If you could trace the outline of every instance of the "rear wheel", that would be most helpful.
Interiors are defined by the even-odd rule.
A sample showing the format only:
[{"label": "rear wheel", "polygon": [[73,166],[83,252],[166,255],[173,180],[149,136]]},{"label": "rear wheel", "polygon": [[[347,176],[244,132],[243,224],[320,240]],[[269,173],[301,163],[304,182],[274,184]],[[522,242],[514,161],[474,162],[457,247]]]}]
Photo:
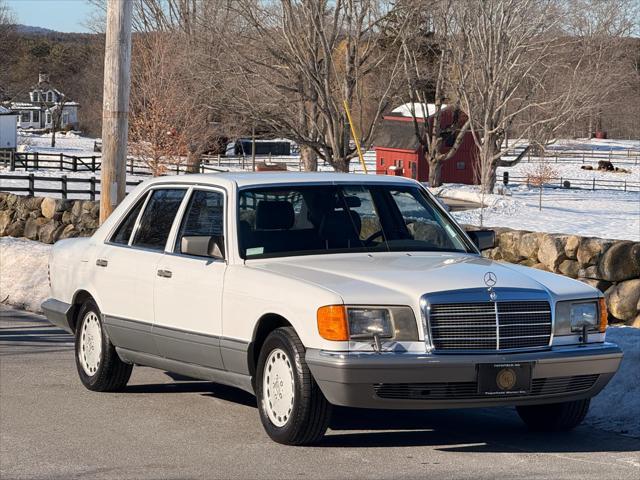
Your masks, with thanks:
[{"label": "rear wheel", "polygon": [[257,369],[256,392],[261,420],[268,435],[276,442],[291,445],[306,445],[318,442],[323,436],[328,426],[331,413],[331,407],[311,375],[304,357],[305,349],[292,327],[283,327],[275,330],[268,336],[260,352]]},{"label": "rear wheel", "polygon": [[543,405],[527,406],[520,406],[516,407],[518,413],[528,428],[534,431],[566,431],[571,430],[579,425],[585,419],[590,403],[590,399],[586,399],[576,401]]},{"label": "rear wheel", "polygon": [[119,391],[125,387],[130,377],[133,366],[121,361],[103,326],[101,313],[95,302],[89,298],[82,306],[79,311],[75,342],[76,364],[79,376],[84,386],[90,390],[97,391]]}]

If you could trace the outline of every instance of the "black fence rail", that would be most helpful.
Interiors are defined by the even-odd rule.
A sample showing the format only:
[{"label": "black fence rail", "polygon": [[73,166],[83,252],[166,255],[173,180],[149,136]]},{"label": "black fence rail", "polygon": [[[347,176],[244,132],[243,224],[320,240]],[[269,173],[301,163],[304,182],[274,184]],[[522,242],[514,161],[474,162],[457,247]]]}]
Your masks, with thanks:
[{"label": "black fence rail", "polygon": [[[102,156],[75,156],[62,153],[0,151],[0,164],[10,171],[22,170],[29,171],[41,171],[46,170],[76,172],[87,171],[95,173],[101,171]],[[252,165],[250,157],[225,157],[203,156],[197,171],[201,173],[226,171],[224,167],[237,167],[242,166],[251,170]],[[154,174],[146,163],[128,157],[126,170],[129,175],[146,176]],[[163,174],[175,174],[192,173],[186,163],[165,164]],[[255,162],[262,163],[271,159],[266,157],[258,157]],[[297,169],[299,162],[295,157],[288,157],[289,162],[294,162]],[[275,163],[281,159],[275,159]]]},{"label": "black fence rail", "polygon": [[61,153],[21,152],[3,151],[0,154],[0,163],[11,171],[18,169],[72,171],[89,171],[96,172],[100,170],[101,160],[101,156],[74,156]]},{"label": "black fence rail", "polygon": [[[600,179],[593,177],[592,179],[580,178],[552,177],[544,185],[545,187],[554,188],[589,190],[599,190],[633,192],[640,192],[640,182],[629,181],[625,179],[619,180]],[[519,176],[511,175],[507,172],[503,173],[503,184],[508,185],[525,185],[532,186],[533,184],[528,176]]]},{"label": "black fence rail", "polygon": [[[521,161],[526,163],[535,162],[566,163],[596,164],[601,161],[609,161],[614,164],[619,164],[636,165],[640,164],[640,151],[636,149],[613,150],[591,149],[577,149],[549,148],[541,155],[529,151]],[[523,148],[517,147],[506,149],[502,159],[507,159],[510,157],[516,157]]]},{"label": "black fence rail", "polygon": [[[22,175],[14,175],[0,174],[0,180],[22,181],[27,183],[20,186],[10,185],[3,185],[0,181],[0,191],[24,194],[31,196],[35,196],[38,194],[56,194],[60,195],[62,199],[67,199],[71,195],[86,195],[90,200],[95,201],[99,196],[101,192],[100,187],[100,179],[95,177],[69,177],[62,175],[58,177],[48,176],[38,176],[32,173]],[[53,188],[50,186],[45,186],[37,185],[36,182],[60,183],[60,188]],[[127,187],[134,187],[143,182],[140,180],[128,180],[126,183]],[[87,186],[86,188],[82,188],[76,187],[76,185]]]}]

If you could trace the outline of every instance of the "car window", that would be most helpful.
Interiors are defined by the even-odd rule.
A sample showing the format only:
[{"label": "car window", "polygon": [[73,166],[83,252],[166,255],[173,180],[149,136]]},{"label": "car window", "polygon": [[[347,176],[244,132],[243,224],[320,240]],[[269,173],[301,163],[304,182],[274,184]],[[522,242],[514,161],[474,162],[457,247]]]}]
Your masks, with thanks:
[{"label": "car window", "polygon": [[158,189],[152,191],[151,196],[143,212],[138,229],[135,234],[132,244],[133,246],[146,248],[163,251],[177,211],[186,192],[186,189]]},{"label": "car window", "polygon": [[111,239],[111,242],[117,244],[128,245],[130,237],[141,209],[147,197],[148,192],[145,192],[135,205],[133,209],[132,208],[118,227]]},{"label": "car window", "polygon": [[343,184],[339,185],[304,185],[285,187],[259,187],[240,191],[238,209],[238,235],[240,255],[247,259],[297,255],[375,251],[445,251],[474,252],[471,247],[454,224],[436,208],[431,199],[416,186]]},{"label": "car window", "polygon": [[182,237],[187,236],[224,236],[224,197],[221,192],[198,190],[193,192],[182,220],[182,224],[179,231],[176,241],[175,251],[180,253]]}]

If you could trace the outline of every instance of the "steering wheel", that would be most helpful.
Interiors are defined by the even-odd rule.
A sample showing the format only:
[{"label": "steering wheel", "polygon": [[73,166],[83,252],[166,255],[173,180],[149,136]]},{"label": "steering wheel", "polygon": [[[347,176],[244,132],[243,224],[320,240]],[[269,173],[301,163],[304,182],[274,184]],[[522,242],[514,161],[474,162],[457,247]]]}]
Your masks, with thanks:
[{"label": "steering wheel", "polygon": [[373,233],[372,234],[364,240],[365,245],[370,246],[373,242],[373,240],[379,237],[382,237],[384,233],[382,229],[381,229]]}]

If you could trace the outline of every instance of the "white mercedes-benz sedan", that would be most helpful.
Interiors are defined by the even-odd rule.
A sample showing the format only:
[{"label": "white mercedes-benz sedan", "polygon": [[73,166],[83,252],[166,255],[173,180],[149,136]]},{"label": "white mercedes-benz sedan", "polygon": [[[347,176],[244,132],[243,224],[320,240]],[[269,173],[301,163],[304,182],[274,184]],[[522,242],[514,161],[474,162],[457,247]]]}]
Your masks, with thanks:
[{"label": "white mercedes-benz sedan", "polygon": [[237,387],[256,395],[263,427],[273,440],[287,444],[307,444],[319,441],[327,430],[332,405],[386,409],[429,409],[512,405],[530,429],[567,430],[577,426],[587,414],[590,398],[602,390],[616,372],[623,355],[618,346],[604,341],[608,315],[600,292],[582,283],[552,273],[484,259],[479,252],[494,245],[493,231],[464,232],[426,189],[414,181],[398,177],[319,173],[226,173],[155,178],[138,186],[91,238],[62,240],[54,245],[49,266],[52,295],[42,306],[50,321],[76,334],[75,358],[80,379],[90,391],[124,390],[134,365],[144,365]]}]

